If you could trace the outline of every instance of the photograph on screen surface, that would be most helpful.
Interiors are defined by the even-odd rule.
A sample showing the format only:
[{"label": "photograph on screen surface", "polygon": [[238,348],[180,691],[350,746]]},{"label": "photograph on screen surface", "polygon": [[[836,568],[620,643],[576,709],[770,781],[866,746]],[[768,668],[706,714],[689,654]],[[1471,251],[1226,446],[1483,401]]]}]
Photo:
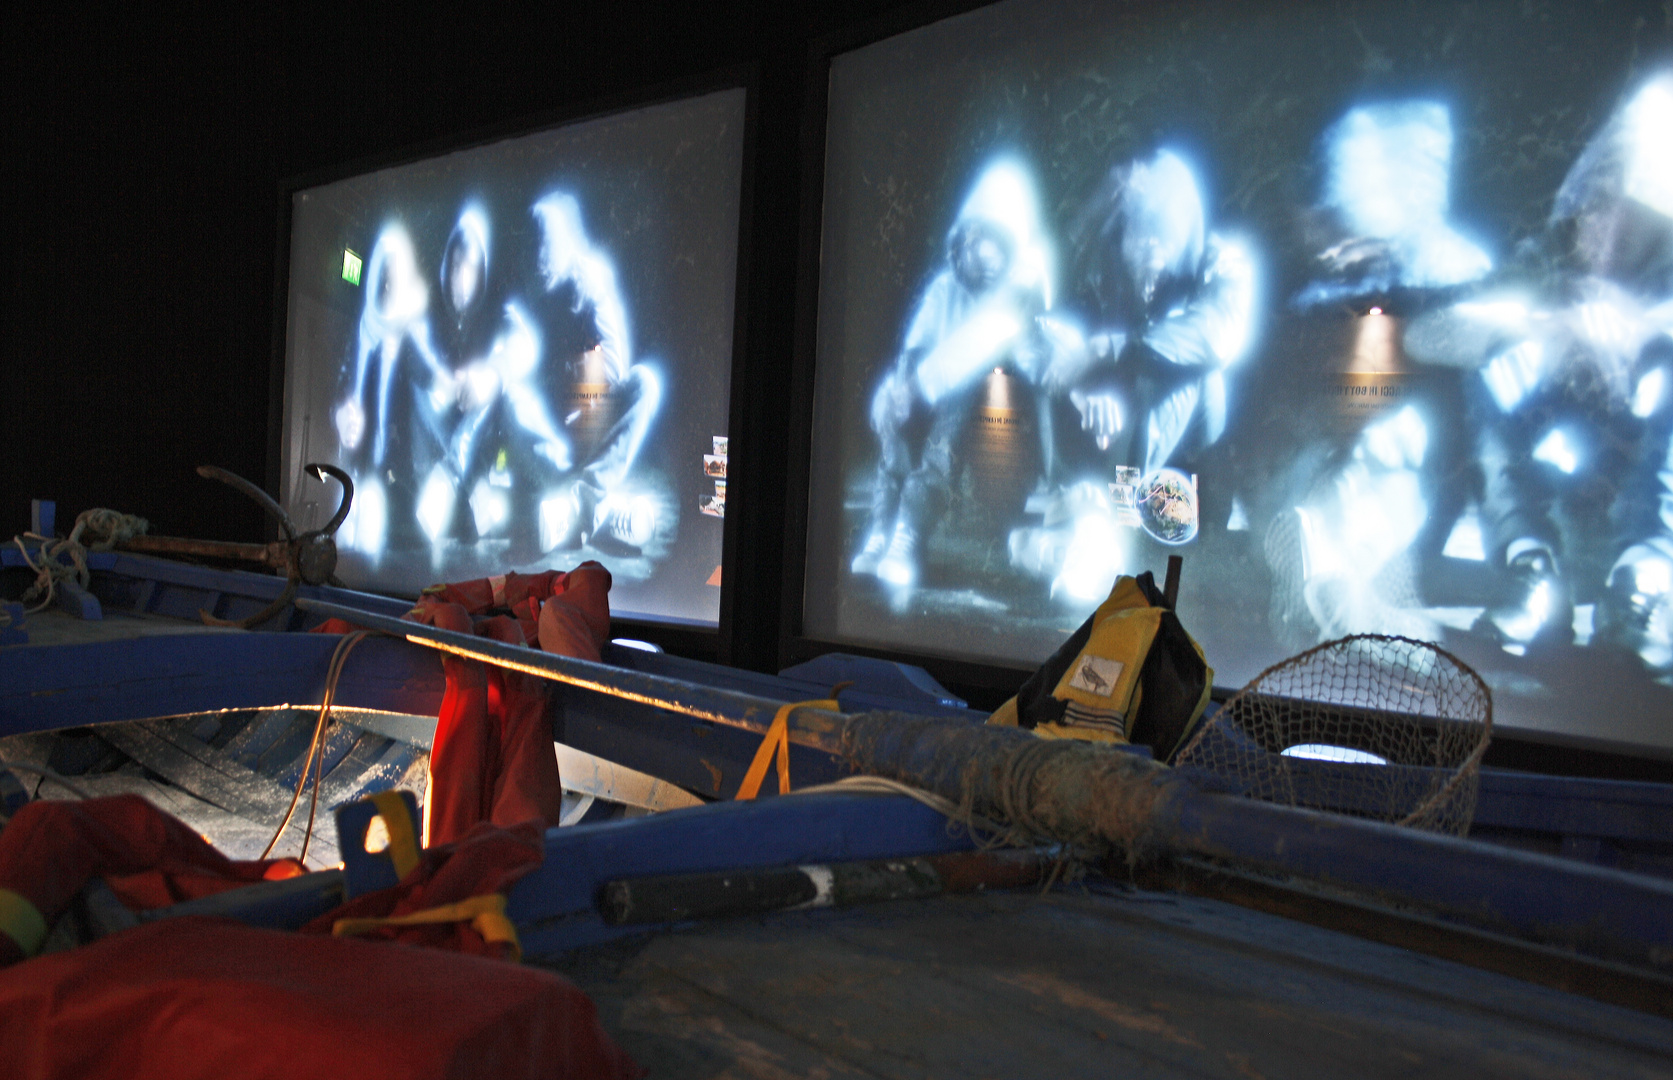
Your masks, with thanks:
[{"label": "photograph on screen surface", "polygon": [[[815,637],[1028,667],[1047,656],[1105,596],[1114,580],[1186,556],[1181,614],[1226,686],[1312,644],[1362,631],[1442,641],[1484,672],[1506,722],[1673,745],[1658,719],[1673,714],[1673,38],[1661,17],[1589,19],[1567,4],[1316,3],[1289,7],[1199,3],[1113,7],[1011,0],[840,55],[831,65],[804,632]],[[1612,718],[1580,721],[1600,685],[1611,686]]]},{"label": "photograph on screen surface", "polygon": [[727,420],[742,144],[743,91],[735,90],[572,124],[300,191],[293,198],[287,381],[286,500],[302,525],[333,510],[335,493],[301,471],[310,460],[338,464],[354,478],[354,502],[339,535],[341,577],[350,585],[411,594],[429,584],[600,560],[612,571],[616,612],[700,623],[717,618],[719,589],[707,584],[721,560],[721,526],[702,511],[716,475],[705,463]]}]

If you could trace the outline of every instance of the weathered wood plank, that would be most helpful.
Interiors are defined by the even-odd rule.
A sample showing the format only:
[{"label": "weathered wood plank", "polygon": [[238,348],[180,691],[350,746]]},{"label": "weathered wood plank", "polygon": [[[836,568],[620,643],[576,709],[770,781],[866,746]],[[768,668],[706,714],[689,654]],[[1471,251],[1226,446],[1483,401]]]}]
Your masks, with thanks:
[{"label": "weathered wood plank", "polygon": [[192,756],[143,726],[118,724],[101,727],[98,734],[139,763],[188,792],[222,809],[257,821],[270,821],[275,828],[290,802],[291,793],[252,770],[241,780],[235,780]]},{"label": "weathered wood plank", "polygon": [[708,924],[573,958],[558,967],[592,993],[613,1035],[656,1075],[815,1076],[821,1073],[891,1077],[1461,1077],[1663,1077],[1673,1054],[1673,1023],[1487,973],[1207,900],[1158,894],[1086,895],[1071,891],[1045,898],[1022,894],[958,897]]}]

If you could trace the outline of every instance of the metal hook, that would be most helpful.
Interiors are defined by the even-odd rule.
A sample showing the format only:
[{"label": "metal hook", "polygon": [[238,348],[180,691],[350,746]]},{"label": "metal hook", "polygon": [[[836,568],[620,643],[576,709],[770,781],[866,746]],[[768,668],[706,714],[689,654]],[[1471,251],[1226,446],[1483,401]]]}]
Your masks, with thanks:
[{"label": "metal hook", "polygon": [[227,470],[211,465],[202,465],[197,468],[198,475],[211,479],[218,480],[235,488],[255,501],[272,517],[277,521],[283,530],[287,541],[295,541],[296,531],[286,512],[267,492],[245,479]]},{"label": "metal hook", "polygon": [[305,470],[322,482],[329,476],[337,480],[342,487],[342,496],[339,508],[329,521],[316,532],[328,536],[334,534],[347,517],[354,494],[354,485],[351,477],[343,470],[333,465],[322,463],[311,463],[305,466]]},{"label": "metal hook", "polygon": [[200,616],[206,624],[250,629],[278,615],[294,600],[299,583],[341,585],[334,572],[338,555],[333,535],[347,518],[353,497],[353,481],[347,473],[335,466],[323,463],[309,463],[305,470],[322,482],[329,476],[337,480],[344,489],[339,507],[323,528],[309,531],[299,536],[288,514],[267,492],[234,473],[216,466],[204,465],[197,470],[200,475],[226,483],[250,497],[278,522],[286,537],[285,545],[287,580],[282,593],[262,611],[239,620],[224,620],[200,609]]}]

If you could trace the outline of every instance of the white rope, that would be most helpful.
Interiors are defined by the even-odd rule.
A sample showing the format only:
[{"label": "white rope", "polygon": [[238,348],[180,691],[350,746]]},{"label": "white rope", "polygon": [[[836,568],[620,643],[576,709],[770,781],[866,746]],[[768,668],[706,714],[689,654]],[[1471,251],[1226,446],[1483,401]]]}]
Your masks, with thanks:
[{"label": "white rope", "polygon": [[[91,580],[85,557],[90,552],[108,551],[119,543],[145,533],[149,527],[147,519],[104,508],[93,508],[78,515],[70,535],[62,541],[29,532],[13,540],[36,579],[22,598],[26,604],[45,594],[40,603],[27,610],[31,614],[43,610],[52,603],[58,581],[72,578],[84,589]],[[40,564],[31,559],[25,538],[39,542]],[[62,561],[68,555],[69,563]]]},{"label": "white rope", "polygon": [[828,793],[872,795],[905,795],[941,813],[954,822],[995,834],[1005,832],[1004,827],[984,817],[967,813],[949,799],[930,791],[892,779],[870,775],[854,775],[833,782],[794,790],[793,795]]}]

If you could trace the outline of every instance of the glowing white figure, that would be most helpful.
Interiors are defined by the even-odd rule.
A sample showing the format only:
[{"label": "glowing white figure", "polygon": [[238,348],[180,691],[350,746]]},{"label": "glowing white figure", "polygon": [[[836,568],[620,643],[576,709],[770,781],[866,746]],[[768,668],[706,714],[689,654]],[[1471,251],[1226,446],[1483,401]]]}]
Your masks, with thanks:
[{"label": "glowing white figure", "polygon": [[449,450],[450,459],[462,477],[474,475],[471,465],[479,452],[477,444],[495,405],[503,403],[518,427],[533,439],[534,450],[561,470],[569,468],[569,444],[552,417],[536,379],[542,352],[541,336],[532,319],[517,301],[505,304],[499,330],[487,355],[462,367],[452,380],[463,417],[454,433]]},{"label": "glowing white figure", "polygon": [[[653,364],[633,362],[627,318],[611,257],[591,242],[583,225],[579,201],[567,193],[554,192],[540,199],[532,209],[543,233],[539,267],[548,293],[567,287],[572,290],[571,313],[590,318],[597,340],[595,354],[601,362],[609,396],[622,403],[622,414],[585,460],[575,460],[569,440],[542,436],[540,451],[560,473],[579,466],[579,475],[573,481],[551,487],[542,495],[538,515],[540,548],[567,547],[599,537],[637,550],[650,540],[657,527],[656,502],[630,492],[629,476],[663,399],[663,376]],[[533,397],[510,392],[517,419],[531,431],[542,432]]]},{"label": "glowing white figure", "polygon": [[[1048,390],[1067,394],[1100,450],[1107,449],[1130,417],[1142,425],[1129,463],[1148,475],[1171,461],[1193,419],[1203,416],[1203,446],[1218,441],[1227,420],[1225,371],[1243,359],[1254,339],[1258,278],[1253,255],[1244,241],[1208,230],[1201,191],[1195,173],[1177,153],[1167,149],[1113,171],[1090,213],[1100,251],[1092,274],[1099,307],[1097,332],[1084,337],[1072,321],[1054,315],[1048,332],[1054,355],[1043,379]],[[1120,392],[1097,385],[1101,370],[1126,378],[1134,407],[1123,410]]]},{"label": "glowing white figure", "polygon": [[[1052,593],[1082,606],[1101,582],[1112,581],[1125,565],[1128,545],[1108,539],[1126,536],[1115,504],[1076,493],[1091,473],[1101,489],[1112,478],[1112,466],[1154,478],[1173,460],[1220,440],[1227,421],[1226,371],[1245,358],[1255,337],[1258,300],[1256,260],[1245,242],[1209,229],[1197,175],[1177,152],[1166,149],[1114,169],[1086,211],[1084,245],[1093,252],[1089,274],[1094,309],[1090,334],[1073,317],[1055,312],[1039,320],[1052,357],[1041,379],[1045,390],[1070,402],[1096,454],[1056,441],[1048,446],[1047,475],[1057,488],[1038,502],[1046,519],[1042,526],[1015,530],[1011,538],[1012,566],[1052,581]],[[1200,416],[1199,436],[1187,447],[1184,440]]]},{"label": "glowing white figure", "polygon": [[1297,301],[1304,307],[1349,296],[1385,293],[1398,288],[1431,288],[1453,286],[1479,279],[1493,267],[1490,255],[1449,221],[1449,192],[1453,135],[1449,108],[1438,102],[1408,100],[1354,107],[1326,132],[1323,145],[1327,172],[1321,204],[1334,214],[1344,236],[1318,255],[1324,279],[1304,290]]},{"label": "glowing white figure", "polygon": [[1117,506],[1107,484],[1082,480],[1051,496],[1030,499],[1030,510],[1045,514],[1043,527],[1015,529],[1008,536],[1008,553],[1012,567],[1050,583],[1049,596],[1077,609],[1089,608],[1106,597],[1127,561],[1133,542],[1133,529],[1122,527],[1121,508]]},{"label": "glowing white figure", "polygon": [[582,222],[579,202],[567,193],[550,193],[535,204],[532,211],[542,229],[540,269],[548,292],[568,283],[574,286],[573,312],[580,313],[589,307],[613,386],[628,377],[631,355],[626,314],[618,288],[614,265],[608,256],[590,242]]},{"label": "glowing white figure", "polygon": [[1580,452],[1568,432],[1561,428],[1553,428],[1534,447],[1531,456],[1533,460],[1546,462],[1556,468],[1565,475],[1573,475],[1579,466],[1581,458]]},{"label": "glowing white figure", "polygon": [[1408,406],[1364,429],[1347,462],[1307,501],[1294,509],[1302,542],[1301,584],[1304,601],[1322,640],[1355,633],[1393,633],[1430,641],[1439,635],[1439,627],[1418,605],[1402,602],[1403,583],[1389,579],[1402,571],[1390,565],[1406,554],[1428,518],[1428,508],[1420,487],[1419,472],[1428,448],[1428,427],[1416,410]]},{"label": "glowing white figure", "polygon": [[[896,589],[908,590],[918,581],[920,540],[945,512],[959,440],[976,407],[973,397],[987,372],[1008,363],[1028,380],[1037,380],[1044,354],[1036,320],[1052,303],[1054,254],[1042,227],[1035,187],[1023,163],[1003,156],[984,168],[960,209],[947,238],[947,265],[935,275],[913,314],[896,361],[878,386],[871,404],[870,423],[881,445],[871,512],[862,543],[850,566],[854,574],[872,574]],[[929,432],[915,445],[906,435],[914,413],[929,414]]]},{"label": "glowing white figure", "polygon": [[457,322],[462,322],[474,310],[486,291],[489,268],[489,232],[486,214],[479,205],[471,204],[462,210],[445,252],[440,270],[445,298]]},{"label": "glowing white figure", "polygon": [[[1489,608],[1477,626],[1519,654],[1537,639],[1568,640],[1572,634],[1573,569],[1567,565],[1557,518],[1573,478],[1610,468],[1605,451],[1638,443],[1659,456],[1668,437],[1666,386],[1673,355],[1673,84],[1673,72],[1663,71],[1642,83],[1582,151],[1556,194],[1543,245],[1573,268],[1543,305],[1539,299],[1510,293],[1475,298],[1419,320],[1407,338],[1411,353],[1419,359],[1479,370],[1478,388],[1494,408],[1483,411],[1475,437],[1487,493],[1482,506],[1489,560],[1514,596]],[[1663,558],[1654,541],[1628,535],[1628,550],[1608,572],[1609,589],[1596,611],[1599,640],[1623,644],[1647,659],[1673,648],[1673,641],[1646,627],[1665,624],[1660,600],[1636,587],[1636,566]],[[1673,492],[1673,477],[1663,470],[1664,500]],[[1646,476],[1654,471],[1653,458],[1638,470]],[[1554,427],[1552,417],[1570,417]]]},{"label": "glowing white figure", "polygon": [[[365,278],[366,298],[359,325],[357,355],[350,392],[332,414],[345,462],[362,488],[372,476],[389,485],[381,508],[390,518],[375,525],[369,520],[375,509],[369,504],[361,515],[352,546],[376,557],[388,539],[391,526],[406,527],[416,497],[417,473],[425,466],[415,442],[421,438],[410,409],[395,408],[396,376],[409,349],[423,365],[419,372],[407,372],[407,377],[448,378],[432,346],[429,319],[429,295],[410,236],[399,222],[384,226],[369,256]],[[375,367],[375,387],[368,402],[368,379]],[[392,455],[391,446],[403,443],[405,454]]]},{"label": "glowing white figure", "polygon": [[932,406],[1008,356],[1033,315],[1052,306],[1051,253],[1041,233],[1037,201],[1031,180],[1018,162],[1002,160],[986,168],[962,207],[949,244],[958,248],[949,258],[959,263],[937,277],[917,310],[903,350],[929,349],[913,373],[921,398]]}]

